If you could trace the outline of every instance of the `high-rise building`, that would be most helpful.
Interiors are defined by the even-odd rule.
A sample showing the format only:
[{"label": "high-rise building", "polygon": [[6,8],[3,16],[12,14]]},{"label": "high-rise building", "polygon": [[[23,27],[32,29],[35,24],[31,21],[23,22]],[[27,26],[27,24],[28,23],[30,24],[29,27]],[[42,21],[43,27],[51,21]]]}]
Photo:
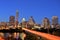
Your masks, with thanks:
[{"label": "high-rise building", "polygon": [[43,28],[48,29],[46,28],[50,28],[50,22],[48,18],[46,16],[43,20],[42,24],[43,26]]},{"label": "high-rise building", "polygon": [[30,28],[34,27],[35,22],[32,16],[31,16],[27,24],[28,28],[32,29]]},{"label": "high-rise building", "polygon": [[58,17],[57,16],[53,16],[52,19],[52,23],[53,25],[57,25],[58,23]]},{"label": "high-rise building", "polygon": [[22,18],[22,27],[26,27],[27,22],[26,22],[25,18]]},{"label": "high-rise building", "polygon": [[18,10],[16,10],[16,14],[15,21],[15,27],[19,26],[18,25],[18,20],[19,14]]},{"label": "high-rise building", "polygon": [[14,26],[15,24],[15,16],[10,16],[9,21],[10,26]]},{"label": "high-rise building", "polygon": [[56,27],[58,24],[58,17],[57,16],[53,16],[52,18],[52,22],[53,28],[57,28]]},{"label": "high-rise building", "polygon": [[32,16],[31,16],[28,22],[30,25],[34,25],[35,23],[35,22]]}]

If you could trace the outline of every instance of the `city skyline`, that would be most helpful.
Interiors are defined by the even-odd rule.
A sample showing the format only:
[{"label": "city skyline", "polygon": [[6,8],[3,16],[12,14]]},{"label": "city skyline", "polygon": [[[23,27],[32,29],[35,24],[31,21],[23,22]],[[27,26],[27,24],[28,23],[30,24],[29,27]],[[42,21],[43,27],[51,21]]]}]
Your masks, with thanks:
[{"label": "city skyline", "polygon": [[60,38],[60,0],[0,0],[0,40],[59,40]]},{"label": "city skyline", "polygon": [[[18,8],[19,12],[19,22],[21,22],[22,18],[26,18],[27,22],[29,20],[30,16],[33,16],[34,20],[38,23],[41,23],[44,17],[48,17],[46,18],[50,19],[50,22],[52,20],[52,16],[58,16],[59,20],[60,20],[60,13],[59,15],[60,11],[60,4],[59,6],[60,2],[59,4],[60,0],[48,0],[50,1],[46,0],[37,0],[39,1],[35,0],[31,1],[33,0],[8,0],[10,1],[6,0],[0,0],[0,14],[1,12],[0,17],[0,21],[9,21],[9,17],[12,15],[15,16],[16,15],[16,11]],[[60,21],[58,22],[60,23]]]}]

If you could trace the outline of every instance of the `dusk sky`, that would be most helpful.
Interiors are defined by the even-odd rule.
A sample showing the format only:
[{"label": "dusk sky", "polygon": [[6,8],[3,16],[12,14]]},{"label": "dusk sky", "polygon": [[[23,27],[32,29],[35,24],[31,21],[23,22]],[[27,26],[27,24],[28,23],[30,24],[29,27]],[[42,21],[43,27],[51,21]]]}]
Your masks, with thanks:
[{"label": "dusk sky", "polygon": [[20,23],[22,18],[26,18],[26,20],[29,20],[30,16],[33,16],[34,20],[38,23],[41,23],[44,17],[46,17],[50,19],[51,22],[52,16],[58,16],[58,17],[60,21],[60,0],[0,0],[0,23],[2,21],[6,21],[4,22],[9,21],[9,17],[12,15],[15,16],[16,15],[16,11],[18,8],[19,12],[19,21]]}]

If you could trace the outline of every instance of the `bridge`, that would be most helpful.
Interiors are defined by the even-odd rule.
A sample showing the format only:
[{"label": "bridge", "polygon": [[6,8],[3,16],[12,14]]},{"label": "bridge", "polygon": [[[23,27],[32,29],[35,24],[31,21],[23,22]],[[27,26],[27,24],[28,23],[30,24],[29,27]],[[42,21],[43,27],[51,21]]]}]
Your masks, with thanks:
[{"label": "bridge", "polygon": [[60,40],[60,37],[49,34],[40,32],[35,31],[24,28],[21,28],[24,30],[31,33],[39,36],[45,38],[49,40]]}]

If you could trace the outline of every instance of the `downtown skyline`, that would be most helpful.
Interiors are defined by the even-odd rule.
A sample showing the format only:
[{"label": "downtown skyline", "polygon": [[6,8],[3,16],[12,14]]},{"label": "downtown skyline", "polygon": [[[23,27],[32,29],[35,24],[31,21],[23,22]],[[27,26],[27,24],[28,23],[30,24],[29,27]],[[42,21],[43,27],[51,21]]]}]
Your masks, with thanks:
[{"label": "downtown skyline", "polygon": [[59,20],[59,24],[60,22],[60,2],[59,4],[60,0],[48,0],[50,1],[46,0],[12,0],[14,1],[10,0],[9,1],[7,0],[0,0],[0,22],[3,21],[9,21],[9,17],[12,15],[15,16],[16,15],[16,11],[18,8],[19,14],[19,22],[21,22],[22,18],[26,18],[27,22],[29,20],[30,16],[33,16],[34,20],[38,23],[41,23],[44,18],[45,17],[49,18],[50,22],[52,20],[52,16],[58,16]]}]

